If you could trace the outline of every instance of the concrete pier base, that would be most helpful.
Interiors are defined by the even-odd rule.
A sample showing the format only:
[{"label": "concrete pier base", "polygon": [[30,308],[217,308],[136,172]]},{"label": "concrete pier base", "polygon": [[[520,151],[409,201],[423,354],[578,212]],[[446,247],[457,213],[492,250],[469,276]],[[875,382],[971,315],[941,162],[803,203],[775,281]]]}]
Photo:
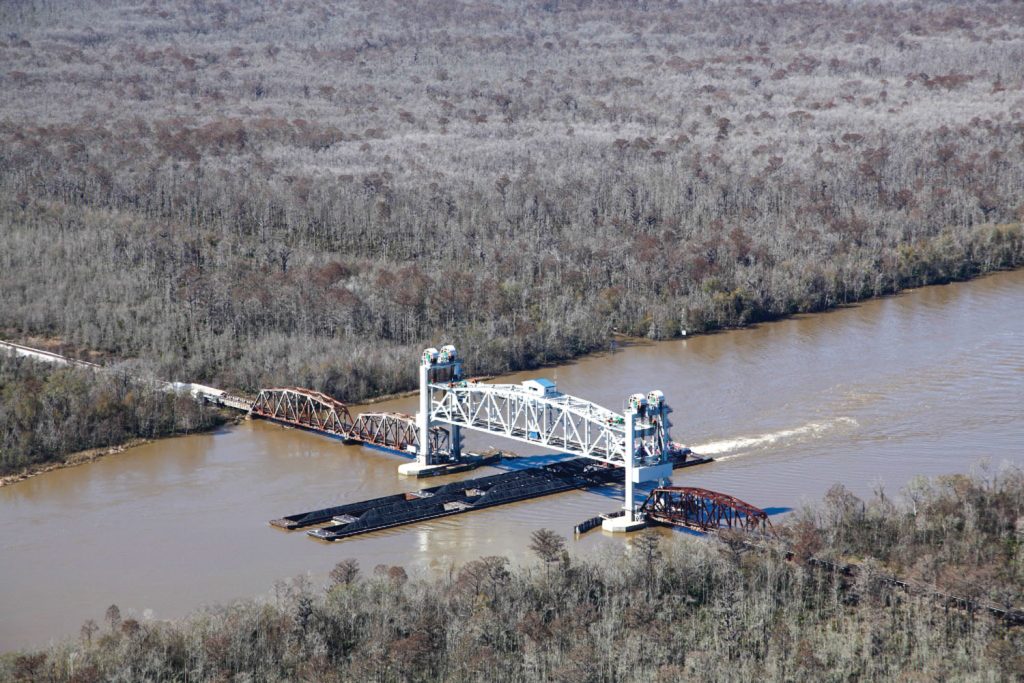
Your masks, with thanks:
[{"label": "concrete pier base", "polygon": [[399,473],[404,476],[422,478],[466,472],[483,466],[495,464],[502,459],[501,451],[484,455],[472,453],[467,454],[460,460],[432,465],[422,465],[417,461],[401,464],[398,469]]},{"label": "concrete pier base", "polygon": [[624,515],[619,517],[607,518],[602,521],[602,530],[616,533],[622,533],[636,531],[646,527],[646,522],[642,520],[635,520],[631,521]]},{"label": "concrete pier base", "polygon": [[450,469],[447,464],[429,465],[421,464],[416,461],[401,464],[398,468],[398,473],[405,476],[420,477],[431,476],[435,474],[440,474],[443,470]]}]

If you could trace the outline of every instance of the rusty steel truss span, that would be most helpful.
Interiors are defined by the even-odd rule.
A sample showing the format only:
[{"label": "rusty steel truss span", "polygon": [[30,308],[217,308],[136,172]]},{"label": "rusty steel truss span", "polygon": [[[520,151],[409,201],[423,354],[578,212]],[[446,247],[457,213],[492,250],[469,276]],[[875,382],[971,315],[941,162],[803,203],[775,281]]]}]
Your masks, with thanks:
[{"label": "rusty steel truss span", "polygon": [[765,533],[772,531],[768,515],[761,509],[728,495],[700,488],[688,487],[660,487],[653,490],[641,508],[648,520],[678,526],[682,526],[706,532],[725,528]]},{"label": "rusty steel truss span", "polygon": [[[419,446],[419,436],[415,417],[400,413],[362,413],[357,416],[349,431],[349,438],[366,443],[399,450],[415,454]],[[448,430],[441,427],[433,427],[430,431],[430,452],[445,453],[450,451],[450,435]]]},{"label": "rusty steel truss span", "polygon": [[[291,388],[262,389],[252,406],[250,414],[276,421],[340,437],[346,440],[382,447],[414,454],[419,448],[419,438],[415,418],[401,413],[361,413],[354,418],[345,404],[322,393],[307,389]],[[447,429],[440,427],[430,429],[430,446],[433,452],[444,454],[450,450],[450,435]]]},{"label": "rusty steel truss span", "polygon": [[[430,384],[429,420],[468,428],[619,466],[623,465],[626,448],[626,428],[623,416],[589,401],[558,392],[540,396],[521,385],[480,383],[469,381]],[[636,423],[636,454],[642,458],[660,459],[668,446],[667,425],[662,420],[641,420]]]},{"label": "rusty steel truss span", "polygon": [[346,405],[322,393],[306,389],[293,388],[275,388],[261,390],[251,409],[251,414],[297,426],[334,435],[345,437],[349,434],[353,420]]}]

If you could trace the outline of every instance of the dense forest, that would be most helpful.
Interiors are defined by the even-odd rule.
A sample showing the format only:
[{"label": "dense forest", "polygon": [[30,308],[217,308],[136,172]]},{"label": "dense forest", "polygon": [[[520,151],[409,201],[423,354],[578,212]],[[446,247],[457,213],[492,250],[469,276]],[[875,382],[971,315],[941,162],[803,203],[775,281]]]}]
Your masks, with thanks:
[{"label": "dense forest", "polygon": [[[365,577],[354,559],[337,564],[326,587],[301,579],[279,585],[268,599],[211,607],[177,623],[140,620],[113,607],[83,625],[80,638],[45,650],[0,656],[0,678],[17,681],[406,681],[797,681],[1016,681],[1024,677],[1024,629],[993,610],[1024,607],[1024,473],[1017,470],[995,475],[946,477],[912,482],[900,504],[881,493],[864,503],[837,484],[818,508],[799,511],[779,531],[780,537],[759,548],[734,537],[707,539],[650,530],[632,536],[627,546],[612,545],[604,556],[572,557],[557,534],[539,529],[532,544],[540,563],[516,567],[503,557],[483,557],[441,577],[410,578],[401,567],[379,566]],[[859,569],[850,576],[839,569],[851,563]]]},{"label": "dense forest", "polygon": [[409,1],[208,1],[30,0],[0,4],[0,335],[50,337],[69,347],[144,360],[158,376],[245,389],[280,383],[307,385],[349,400],[409,387],[421,347],[455,339],[475,372],[488,373],[549,362],[606,346],[613,331],[659,339],[825,308],[907,287],[958,279],[1024,263],[1024,4],[1017,2],[680,2],[675,0]]},{"label": "dense forest", "polygon": [[66,456],[77,451],[119,445],[133,438],[152,438],[208,429],[222,422],[224,418],[214,409],[196,402],[188,395],[179,395],[160,390],[156,383],[141,381],[124,372],[100,372],[74,367],[59,367],[23,358],[13,358],[0,352],[0,476],[14,473],[45,463],[62,460]]}]

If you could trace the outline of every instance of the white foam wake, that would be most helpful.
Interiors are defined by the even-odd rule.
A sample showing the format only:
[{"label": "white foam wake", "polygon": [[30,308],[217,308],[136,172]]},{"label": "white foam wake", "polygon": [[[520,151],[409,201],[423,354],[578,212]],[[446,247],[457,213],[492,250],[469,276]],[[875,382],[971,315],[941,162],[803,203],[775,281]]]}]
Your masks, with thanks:
[{"label": "white foam wake", "polygon": [[857,422],[853,419],[848,417],[841,417],[823,422],[812,422],[797,428],[787,429],[761,435],[721,440],[691,447],[696,454],[713,456],[772,445],[781,440],[787,440],[807,436],[816,436],[837,426],[842,425],[856,426]]}]

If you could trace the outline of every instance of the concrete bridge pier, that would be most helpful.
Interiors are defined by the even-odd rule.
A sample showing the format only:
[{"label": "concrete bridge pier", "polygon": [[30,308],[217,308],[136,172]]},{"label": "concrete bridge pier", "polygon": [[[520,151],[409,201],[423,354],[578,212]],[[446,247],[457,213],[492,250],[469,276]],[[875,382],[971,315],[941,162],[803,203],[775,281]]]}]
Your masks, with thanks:
[{"label": "concrete bridge pier", "polygon": [[630,406],[625,410],[625,452],[624,456],[625,482],[624,512],[622,516],[604,519],[602,523],[602,529],[611,532],[629,532],[644,528],[647,524],[642,520],[638,520],[635,509],[633,484],[636,470],[635,454],[636,450],[636,415],[634,407]]}]

